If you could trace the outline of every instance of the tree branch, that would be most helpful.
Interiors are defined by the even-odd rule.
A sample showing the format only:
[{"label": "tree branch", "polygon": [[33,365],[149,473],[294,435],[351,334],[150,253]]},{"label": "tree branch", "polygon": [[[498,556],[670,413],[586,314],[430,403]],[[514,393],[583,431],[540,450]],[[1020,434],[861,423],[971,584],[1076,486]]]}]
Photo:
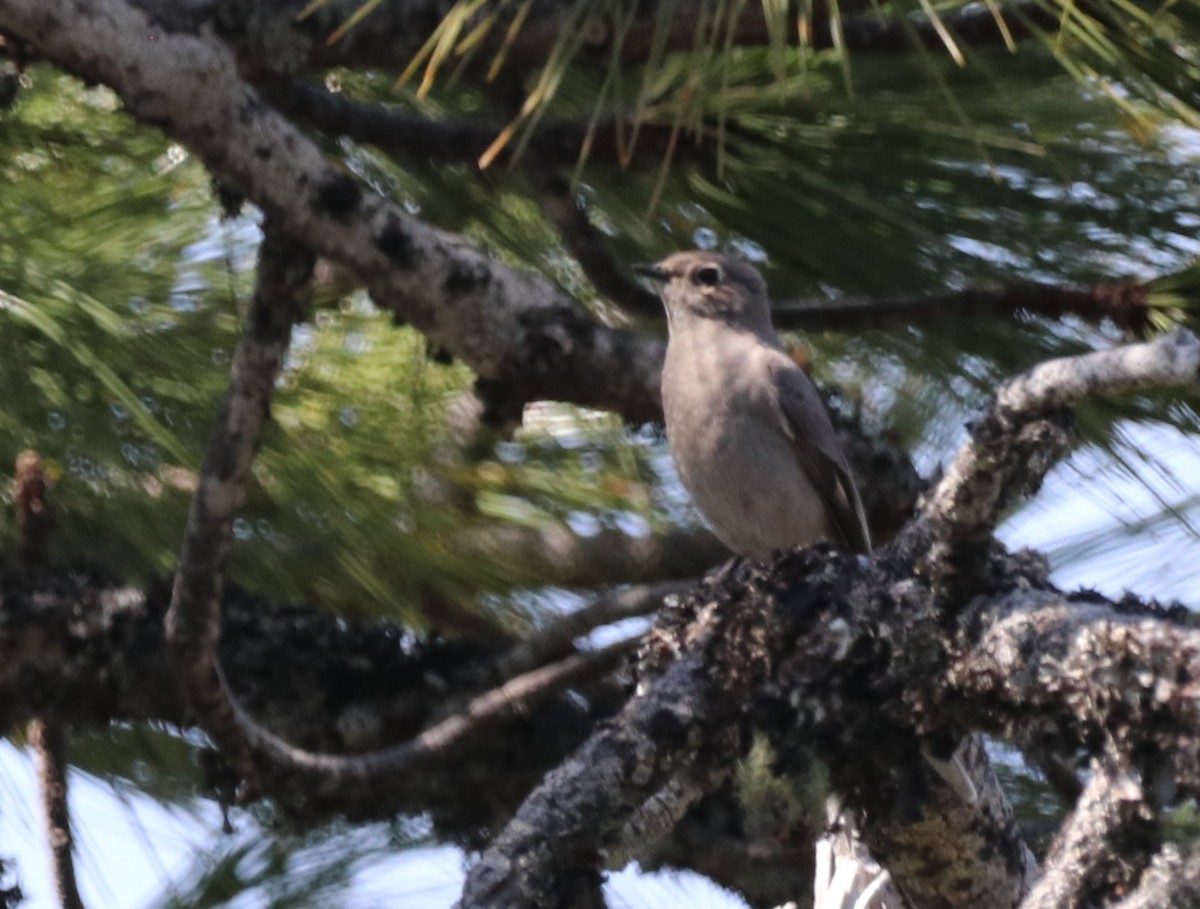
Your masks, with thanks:
[{"label": "tree branch", "polygon": [[974,287],[959,291],[895,297],[844,297],[831,300],[794,300],[777,303],[772,308],[777,327],[811,331],[841,331],[924,324],[938,319],[1000,317],[1029,314],[1058,319],[1071,314],[1092,323],[1109,320],[1117,327],[1136,335],[1144,333],[1149,326],[1148,288],[1143,284],[1102,284],[1079,288],[1031,283],[1013,283],[994,288]]},{"label": "tree branch", "polygon": [[28,728],[29,743],[35,754],[45,827],[51,858],[50,865],[60,909],[85,909],[77,886],[74,864],[74,845],[69,812],[66,746],[66,737],[62,726],[57,722],[40,718],[31,722]]},{"label": "tree branch", "polygon": [[989,410],[971,425],[971,438],[954,457],[924,508],[924,525],[932,537],[929,562],[957,570],[956,562],[964,547],[991,531],[1007,500],[1039,486],[1047,470],[1067,450],[1069,442],[1061,409],[1085,397],[1116,394],[1153,387],[1194,384],[1200,380],[1200,340],[1182,328],[1156,340],[1075,357],[1053,360],[1034,367],[1001,388]]},{"label": "tree branch", "polygon": [[[380,4],[364,26],[352,29],[336,44],[326,41],[357,9],[356,0],[330,3],[299,23],[295,14],[305,5],[298,0],[291,3],[229,7],[207,0],[172,8],[171,0],[138,0],[166,26],[196,30],[203,24],[212,24],[239,43],[239,54],[249,60],[260,59],[282,72],[305,67],[395,68],[408,62],[423,47],[445,15],[445,6],[436,0],[416,0],[401,4]],[[686,6],[672,6],[659,2],[640,2],[628,33],[619,37],[611,19],[599,14],[583,22],[588,34],[576,58],[578,63],[606,65],[611,61],[615,42],[621,40],[620,59],[625,66],[646,63],[657,40],[666,51],[693,51],[695,40],[695,12]],[[910,21],[849,12],[838,17],[841,34],[834,38],[831,14],[824,5],[808,17],[807,42],[816,50],[841,45],[855,52],[908,53],[918,45],[942,50],[946,45],[936,23],[925,17]],[[941,20],[960,45],[995,47],[1031,35],[1033,27],[1052,32],[1060,25],[1055,16],[1038,3],[1019,2],[1000,7],[1003,28],[989,9],[972,7],[942,13]],[[537,0],[526,17],[525,24],[505,46],[505,66],[518,74],[545,63],[547,51],[559,38],[573,6],[563,0]],[[748,3],[730,26],[729,43],[739,46],[765,46],[775,40],[774,28],[758,5]],[[475,49],[475,70],[489,67],[506,36],[510,18],[498,20]],[[784,40],[793,45],[799,43],[799,28],[784,28]],[[801,6],[791,2],[786,13],[792,24],[799,21]],[[482,13],[466,24],[467,31],[479,23]]]},{"label": "tree branch", "polygon": [[1167,906],[1173,909],[1196,909],[1200,904],[1200,853],[1193,847],[1184,852],[1174,845],[1168,845],[1155,859],[1136,890],[1127,898],[1115,904],[1112,909],[1162,909]]},{"label": "tree branch", "polygon": [[491,393],[491,405],[551,398],[616,411],[635,423],[660,417],[658,384],[663,342],[605,328],[585,316],[574,302],[545,281],[507,269],[459,237],[436,231],[328,164],[314,144],[274,110],[239,78],[233,56],[218,40],[163,29],[121,0],[102,0],[81,10],[67,0],[14,0],[0,8],[0,27],[20,35],[62,66],[115,89],[130,112],[144,122],[158,125],[202,159],[216,177],[277,219],[281,228],[314,251],[348,266],[365,281],[375,301],[423,332],[430,340],[471,366]]},{"label": "tree branch", "polygon": [[696,586],[694,580],[635,587],[602,593],[585,606],[563,615],[527,637],[496,660],[495,671],[502,678],[507,678],[566,655],[572,648],[574,640],[587,634],[599,627],[629,618],[644,616],[655,612],[668,596],[684,594]]},{"label": "tree branch", "polygon": [[1154,610],[1136,602],[1112,604],[1093,594],[1064,595],[1056,591],[1016,591],[977,603],[959,619],[968,634],[955,651],[939,684],[943,689],[940,706],[929,708],[947,715],[947,720],[986,728],[1004,734],[1017,727],[1063,753],[1104,742],[1129,759],[1148,787],[1172,802],[1180,792],[1200,792],[1200,707],[1195,680],[1200,678],[1200,631],[1175,624],[1183,613]]},{"label": "tree branch", "polygon": [[1161,844],[1161,829],[1145,798],[1138,775],[1121,756],[1107,755],[1093,762],[1090,779],[1072,813],[1059,830],[1046,861],[1041,877],[1021,905],[1021,909],[1077,909],[1110,904],[1113,898],[1129,892]]},{"label": "tree branch", "polygon": [[705,649],[723,638],[737,624],[728,612],[709,609],[694,629],[699,646],[670,665],[653,686],[653,695],[635,696],[615,719],[597,732],[532,792],[508,827],[496,839],[469,873],[461,906],[497,909],[535,905],[589,905],[595,903],[604,846],[617,835],[625,821],[669,782],[682,760],[691,759],[690,772],[697,775],[705,764],[721,766],[740,749],[735,722],[738,699],[749,697],[764,665],[760,659],[744,664],[742,677],[723,679],[731,685],[723,690],[715,677],[707,675]]},{"label": "tree branch", "polygon": [[[929,779],[920,756],[922,739],[954,740],[971,729],[1029,732],[1032,714],[1035,738],[1072,748],[1109,740],[1125,755],[1150,741],[1159,756],[1156,789],[1198,779],[1197,699],[1185,680],[1200,677],[1200,637],[1157,618],[1132,630],[1107,606],[1105,621],[1077,625],[1079,609],[1066,618],[1061,605],[1049,612],[1065,627],[1054,628],[1043,615],[1042,598],[1061,598],[1047,583],[1044,565],[1036,558],[1013,559],[990,546],[975,589],[992,593],[963,618],[971,643],[953,643],[944,635],[943,600],[914,578],[914,567],[940,539],[935,520],[971,506],[975,531],[993,521],[1002,500],[1024,489],[1028,475],[1011,466],[1028,420],[1084,395],[1198,380],[1200,342],[1179,333],[1152,343],[1043,364],[1002,388],[990,413],[991,434],[976,429],[927,505],[922,519],[935,529],[909,532],[867,564],[817,548],[789,554],[768,570],[742,564],[662,616],[643,661],[670,663],[661,678],[645,683],[611,730],[600,731],[534,793],[468,878],[463,907],[554,903],[572,891],[558,834],[576,877],[595,867],[604,836],[647,797],[636,762],[622,764],[623,771],[589,779],[584,769],[605,754],[617,729],[633,735],[641,752],[651,751],[652,728],[626,725],[687,698],[688,714],[716,715],[760,725],[773,741],[783,767],[812,747],[832,769],[834,786],[854,804],[871,808],[863,839],[915,905],[950,894],[955,905],[1015,907],[1032,882],[1034,865],[977,741],[971,747],[984,795],[977,810]],[[1035,470],[1044,470],[1063,446],[1054,438],[1029,440],[1024,455],[1042,453]],[[703,754],[703,728],[690,719],[684,726],[692,750]],[[1011,593],[996,592],[996,579],[1027,572]],[[667,744],[655,772],[670,772],[675,752]],[[717,646],[710,617],[717,608],[724,617]],[[1017,641],[1004,634],[1011,627],[1025,631]],[[741,695],[741,711],[725,698]],[[893,692],[882,704],[876,692]],[[954,869],[935,876],[930,868]]]}]

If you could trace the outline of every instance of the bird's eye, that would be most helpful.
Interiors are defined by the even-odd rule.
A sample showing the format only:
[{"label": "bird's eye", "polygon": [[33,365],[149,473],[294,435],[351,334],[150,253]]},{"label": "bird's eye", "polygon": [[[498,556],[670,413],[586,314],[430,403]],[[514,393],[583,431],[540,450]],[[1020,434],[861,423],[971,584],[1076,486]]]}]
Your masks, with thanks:
[{"label": "bird's eye", "polygon": [[713,265],[709,265],[697,269],[694,275],[694,281],[698,284],[711,287],[720,284],[723,276],[720,267]]}]

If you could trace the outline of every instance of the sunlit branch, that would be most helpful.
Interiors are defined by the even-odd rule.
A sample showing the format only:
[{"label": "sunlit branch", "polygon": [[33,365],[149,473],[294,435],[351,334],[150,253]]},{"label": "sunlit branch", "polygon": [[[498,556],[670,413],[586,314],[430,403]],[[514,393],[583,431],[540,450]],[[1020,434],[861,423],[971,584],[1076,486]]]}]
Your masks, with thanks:
[{"label": "sunlit branch", "polygon": [[1166,907],[1193,907],[1200,904],[1200,850],[1193,845],[1184,849],[1169,843],[1154,860],[1134,892],[1124,899],[1112,905],[1112,909],[1162,909]]},{"label": "sunlit branch", "polygon": [[979,725],[1002,734],[1011,725],[1066,754],[1088,743],[1102,742],[1129,761],[1144,778],[1144,786],[1165,801],[1200,792],[1200,705],[1194,680],[1200,677],[1200,631],[1178,623],[1183,615],[1136,604],[1124,609],[1090,593],[1068,595],[1052,590],[1015,591],[977,603],[961,618],[971,637],[958,645],[938,686],[944,686],[948,721]]},{"label": "sunlit branch", "polygon": [[[465,238],[434,229],[327,162],[315,144],[265,102],[240,77],[233,54],[217,39],[175,31],[162,31],[123,0],[105,0],[81,10],[65,0],[15,0],[0,7],[0,26],[20,33],[61,66],[116,89],[130,113],[147,123],[157,125],[203,160],[218,179],[279,220],[282,227],[314,251],[348,267],[363,280],[375,300],[476,371],[512,408],[537,399],[557,399],[618,412],[637,423],[660,416],[658,377],[662,361],[663,341],[607,328],[587,317],[577,303],[546,281],[505,267]],[[143,40],[152,31],[157,41]]]},{"label": "sunlit branch", "polygon": [[1049,361],[1033,368],[1002,386],[989,410],[972,424],[971,438],[957,453],[923,508],[924,519],[933,539],[931,562],[946,561],[955,548],[991,530],[1005,502],[1036,486],[1069,445],[1062,409],[1087,397],[1113,395],[1155,387],[1193,385],[1200,381],[1200,342],[1192,333],[1181,329],[1150,342]]}]

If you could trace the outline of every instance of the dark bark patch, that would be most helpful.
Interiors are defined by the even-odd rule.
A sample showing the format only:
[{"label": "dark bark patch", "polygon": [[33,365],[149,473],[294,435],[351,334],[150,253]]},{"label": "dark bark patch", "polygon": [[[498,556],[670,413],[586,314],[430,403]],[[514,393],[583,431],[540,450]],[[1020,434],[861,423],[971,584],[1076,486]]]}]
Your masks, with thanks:
[{"label": "dark bark patch", "polygon": [[320,178],[316,188],[315,208],[342,222],[348,219],[357,209],[362,199],[362,190],[351,176],[328,168]]},{"label": "dark bark patch", "polygon": [[653,715],[648,726],[648,730],[652,739],[667,749],[674,749],[682,746],[687,735],[688,727],[675,712],[669,709],[661,709]]},{"label": "dark bark patch", "polygon": [[411,234],[394,214],[389,214],[383,228],[375,239],[375,246],[397,266],[401,268],[413,268],[416,263],[415,248]]},{"label": "dark bark patch", "polygon": [[488,268],[481,263],[472,264],[453,262],[448,270],[443,286],[445,293],[452,296],[457,296],[474,292],[485,288],[491,283],[491,274]]}]

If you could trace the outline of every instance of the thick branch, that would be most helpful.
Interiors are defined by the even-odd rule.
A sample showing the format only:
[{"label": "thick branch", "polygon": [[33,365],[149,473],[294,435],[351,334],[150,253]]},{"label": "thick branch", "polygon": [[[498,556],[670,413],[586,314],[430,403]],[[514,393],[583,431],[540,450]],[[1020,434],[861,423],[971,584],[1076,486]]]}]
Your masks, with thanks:
[{"label": "thick branch", "polygon": [[1173,909],[1197,909],[1200,905],[1200,852],[1193,847],[1184,852],[1170,844],[1157,856],[1135,892],[1115,905],[1112,909],[1162,909],[1167,906]]},{"label": "thick branch", "polygon": [[1179,792],[1200,793],[1200,631],[1170,622],[1172,615],[1131,604],[1126,610],[1093,595],[1068,596],[1051,591],[1018,591],[976,604],[962,619],[969,636],[957,647],[942,681],[944,703],[936,709],[950,720],[1004,732],[1019,726],[1024,734],[1067,754],[1077,747],[1108,743],[1120,754],[1137,759],[1133,768],[1145,778],[1145,785],[1169,801]]},{"label": "thick branch", "polygon": [[[326,163],[316,146],[240,80],[232,54],[217,41],[179,32],[163,31],[121,0],[104,0],[81,9],[66,0],[14,0],[0,8],[0,27],[21,35],[56,62],[81,75],[112,86],[139,120],[158,125],[200,157],[217,178],[277,219],[280,227],[315,251],[348,266],[365,281],[374,298],[473,368],[484,381],[503,389],[505,399],[520,402],[548,398],[613,410],[638,423],[659,417],[658,379],[663,342],[608,329],[585,317],[573,301],[545,281],[507,269],[462,239],[431,228]],[[407,4],[384,4],[402,10]]]},{"label": "thick branch", "polygon": [[613,721],[597,731],[575,754],[551,773],[526,801],[515,818],[472,869],[463,893],[462,906],[496,909],[549,905],[593,905],[606,843],[618,836],[623,822],[664,787],[684,759],[692,761],[690,772],[696,774],[706,762],[725,763],[740,747],[734,722],[739,703],[750,695],[763,667],[761,660],[743,665],[743,675],[725,688],[707,672],[706,647],[721,641],[736,623],[731,615],[710,608],[696,628],[699,646],[672,664],[654,684],[654,695],[635,697]]},{"label": "thick branch", "polygon": [[[730,760],[729,735],[743,742],[755,727],[773,738],[781,772],[807,771],[807,755],[813,750],[835,771],[834,785],[857,805],[870,806],[867,840],[885,866],[902,869],[896,880],[903,892],[948,892],[981,907],[1013,908],[1028,885],[1026,854],[1001,795],[997,812],[969,807],[927,772],[909,708],[891,697],[881,703],[878,693],[928,677],[940,627],[933,597],[897,580],[906,576],[901,564],[894,576],[825,550],[805,550],[781,560],[772,570],[747,565],[722,574],[675,609],[668,609],[645,649],[644,667],[667,663],[663,676],[642,681],[640,692],[611,726],[600,731],[534,793],[468,879],[463,906],[547,905],[566,898],[576,877],[599,869],[604,843],[648,797],[662,789],[680,749],[688,750],[694,774],[708,762]],[[619,745],[631,759],[613,771],[593,776],[587,768]],[[655,762],[647,766],[635,755],[656,754]],[[914,826],[914,814],[929,819]],[[980,786],[990,796],[999,790]]]}]

